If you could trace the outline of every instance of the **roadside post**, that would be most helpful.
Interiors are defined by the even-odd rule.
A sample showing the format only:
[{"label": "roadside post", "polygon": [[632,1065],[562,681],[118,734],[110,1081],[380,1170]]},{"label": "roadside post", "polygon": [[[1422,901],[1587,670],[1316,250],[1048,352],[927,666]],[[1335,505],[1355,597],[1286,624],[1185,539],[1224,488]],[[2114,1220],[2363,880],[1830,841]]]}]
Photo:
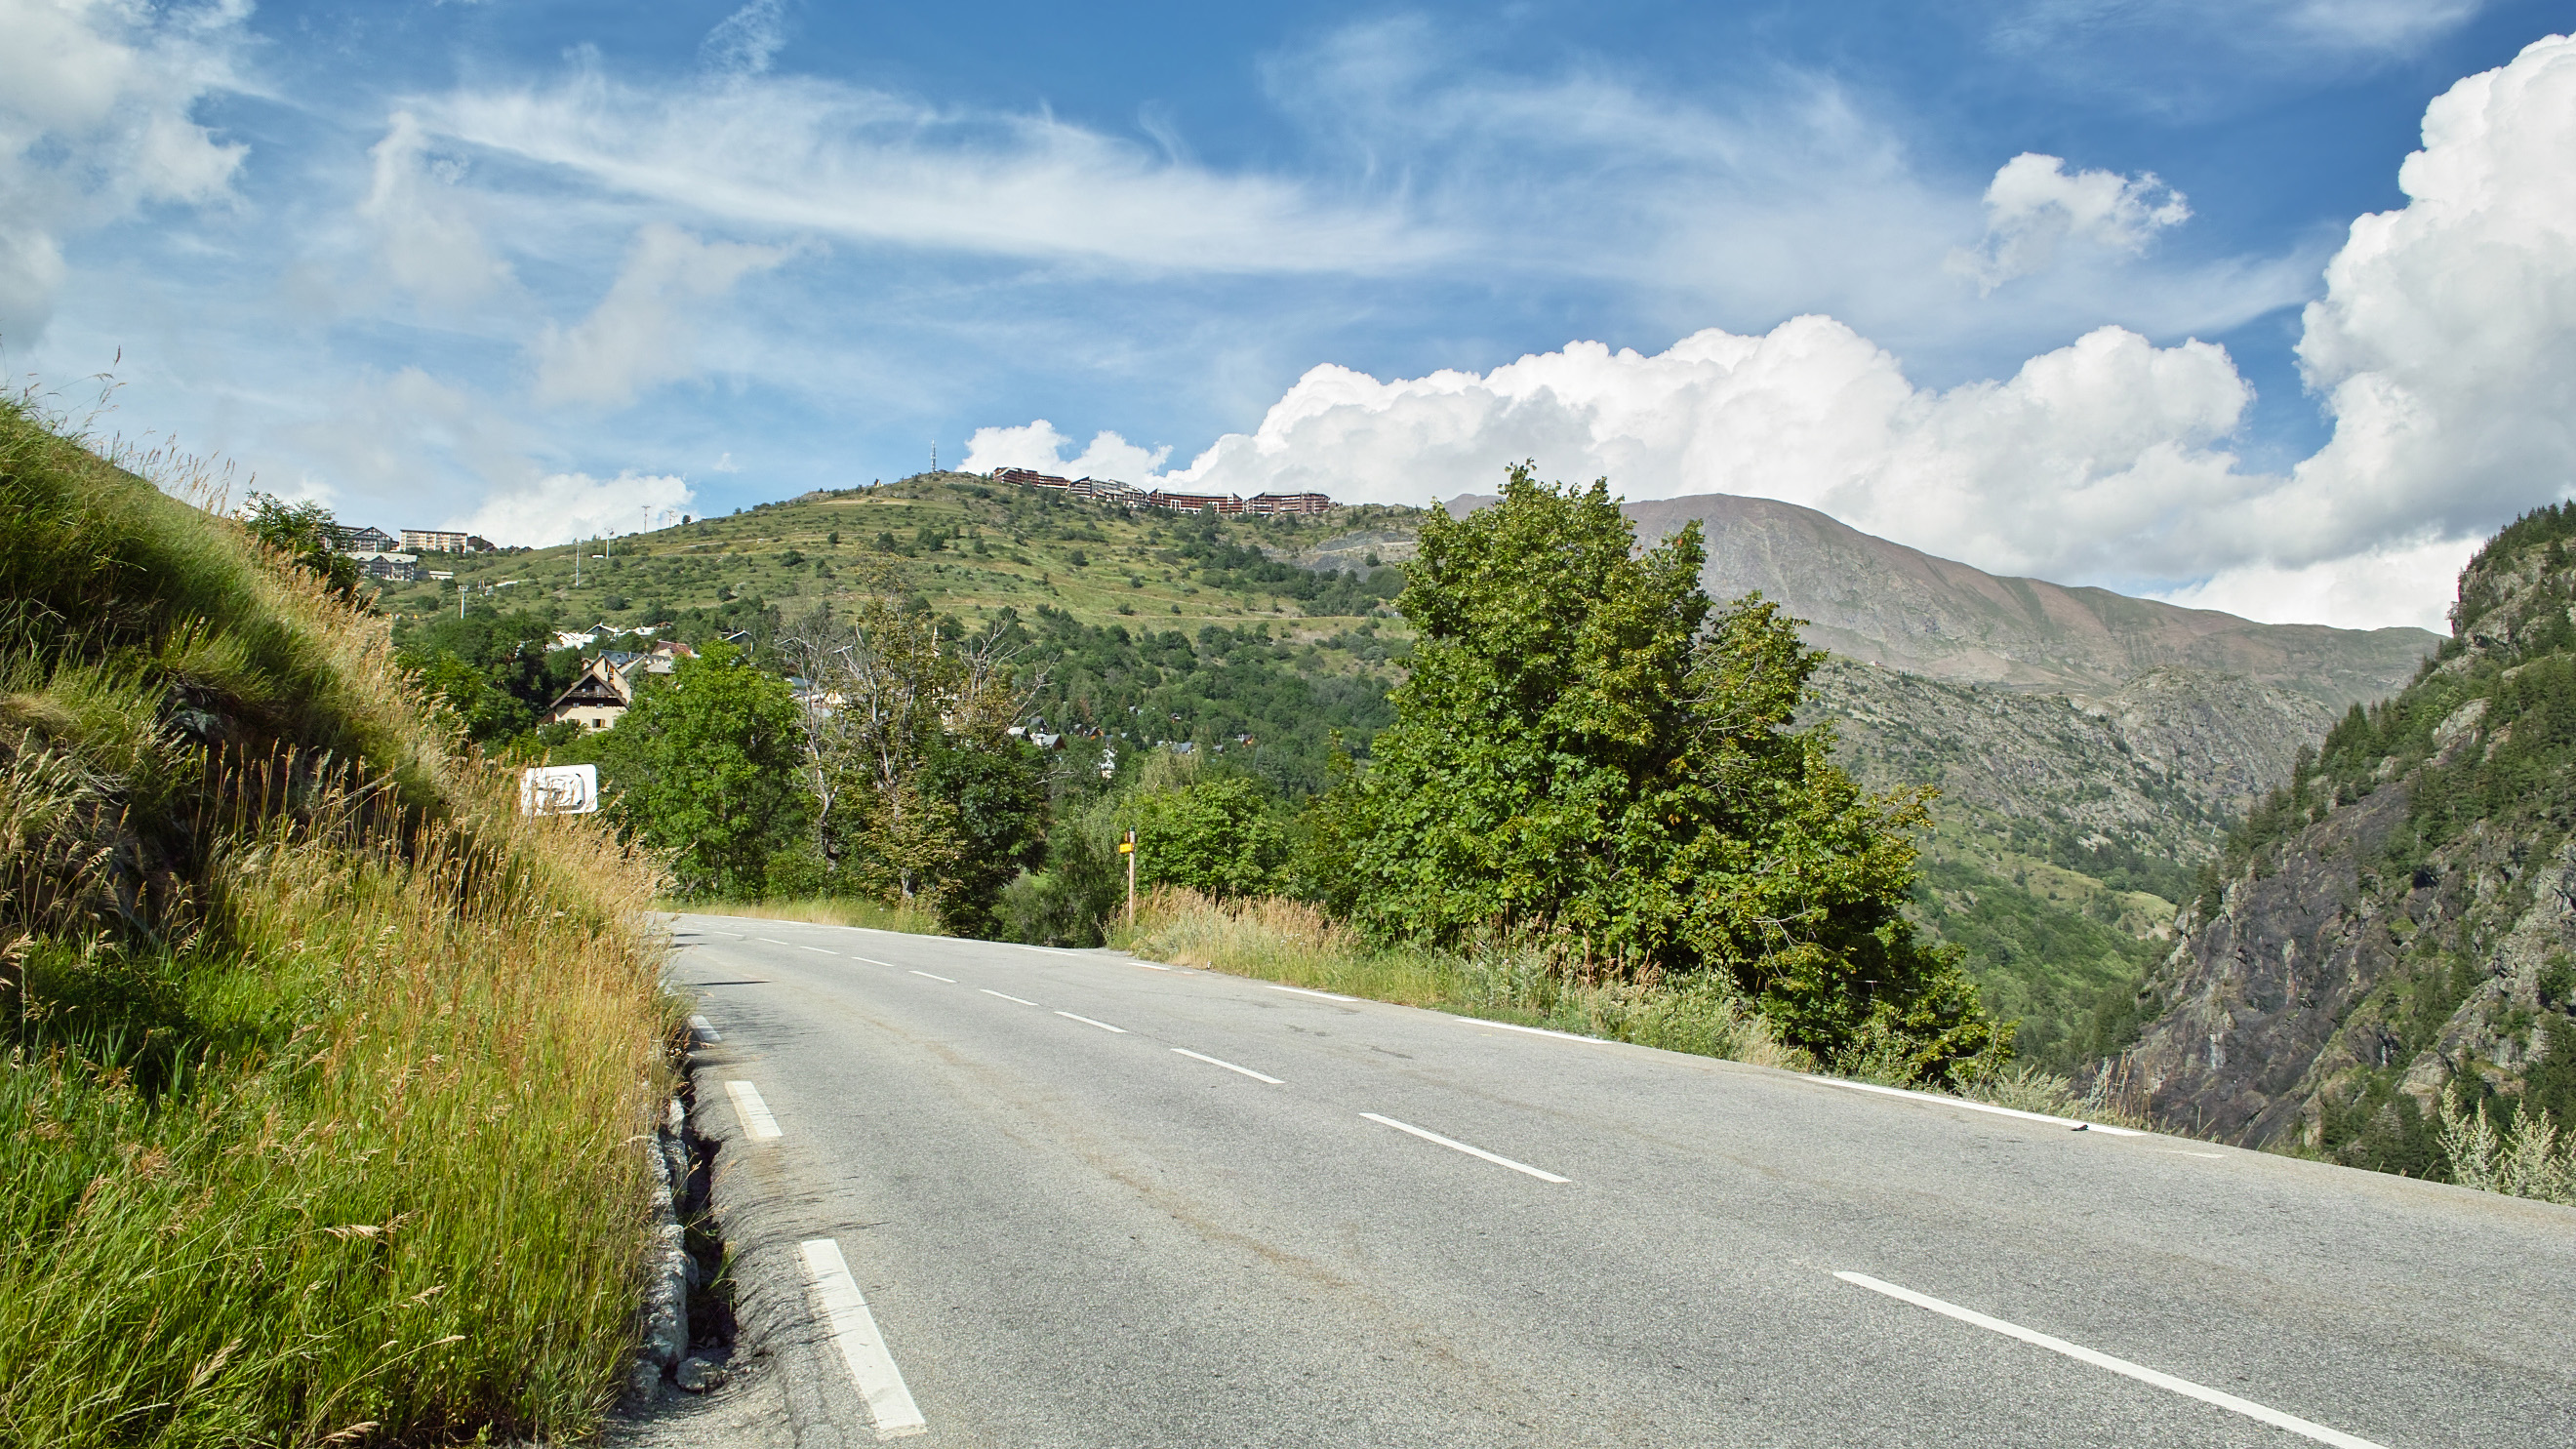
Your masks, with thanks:
[{"label": "roadside post", "polygon": [[1135,913],[1136,851],[1136,832],[1130,829],[1118,847],[1119,853],[1126,857],[1127,895],[1126,917],[1129,929],[1133,930]]}]

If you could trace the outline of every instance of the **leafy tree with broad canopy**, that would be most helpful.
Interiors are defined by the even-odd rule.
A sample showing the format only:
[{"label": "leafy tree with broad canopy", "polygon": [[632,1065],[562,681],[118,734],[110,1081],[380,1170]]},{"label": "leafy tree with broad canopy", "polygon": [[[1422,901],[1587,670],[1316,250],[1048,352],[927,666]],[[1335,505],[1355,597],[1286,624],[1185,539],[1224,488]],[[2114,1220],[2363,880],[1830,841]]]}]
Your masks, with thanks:
[{"label": "leafy tree with broad canopy", "polygon": [[1929,1077],[1974,1056],[2007,1054],[2010,1030],[1991,1023],[1953,950],[1924,944],[1903,915],[1930,790],[1865,796],[1832,761],[1830,727],[1794,728],[1803,686],[1823,655],[1803,647],[1792,622],[1755,594],[1718,609],[1698,584],[1704,553],[1697,523],[1643,552],[1604,479],[1583,490],[1539,483],[1526,463],[1510,470],[1501,502],[1461,519],[1431,512],[1399,607],[1421,632],[1410,679],[1395,692],[1398,722],[1377,737],[1349,819],[1358,920],[1381,934],[1446,942],[1483,930],[1555,932],[1591,966],[1639,979],[1723,971],[1789,1040],[1830,1062]]},{"label": "leafy tree with broad canopy", "polygon": [[799,838],[808,805],[796,782],[801,752],[798,705],[784,679],[749,666],[731,645],[710,642],[695,658],[681,658],[670,676],[642,676],[632,705],[611,729],[584,736],[552,756],[557,762],[595,762],[601,769],[604,793],[614,792],[611,808],[646,844],[669,852],[674,881],[684,895],[752,899],[762,895],[772,855]]}]

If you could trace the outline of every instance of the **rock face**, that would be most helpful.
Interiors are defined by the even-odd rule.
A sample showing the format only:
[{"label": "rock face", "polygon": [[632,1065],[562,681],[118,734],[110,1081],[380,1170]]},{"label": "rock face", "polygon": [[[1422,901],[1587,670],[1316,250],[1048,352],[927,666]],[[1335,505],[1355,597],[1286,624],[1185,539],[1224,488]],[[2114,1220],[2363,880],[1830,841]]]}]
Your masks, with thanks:
[{"label": "rock face", "polygon": [[2576,571],[2566,553],[2576,510],[2543,510],[2501,533],[2464,572],[2453,636],[2421,678],[2384,706],[2346,716],[2315,759],[2298,761],[2290,784],[2257,807],[2229,854],[2219,885],[2183,914],[2181,940],[2145,988],[2156,1015],[2125,1060],[2130,1079],[2162,1120],[2253,1146],[2294,1145],[2356,1165],[2415,1172],[2440,1171],[2431,1124],[2436,1094],[2460,1089],[2504,1116],[2534,1108],[2568,1122],[2576,1101],[2576,797]]},{"label": "rock face", "polygon": [[1985,810],[2010,819],[2047,822],[2090,849],[2112,844],[2193,865],[2213,852],[2229,826],[2263,791],[2289,777],[2298,749],[2321,738],[2335,717],[2324,704],[2308,696],[2234,677],[2173,669],[2151,671],[2101,694],[2064,694],[1955,683],[1837,659],[1817,673],[1812,695],[1815,714],[1837,721],[1847,767],[1872,786],[1933,783],[1953,806]]}]

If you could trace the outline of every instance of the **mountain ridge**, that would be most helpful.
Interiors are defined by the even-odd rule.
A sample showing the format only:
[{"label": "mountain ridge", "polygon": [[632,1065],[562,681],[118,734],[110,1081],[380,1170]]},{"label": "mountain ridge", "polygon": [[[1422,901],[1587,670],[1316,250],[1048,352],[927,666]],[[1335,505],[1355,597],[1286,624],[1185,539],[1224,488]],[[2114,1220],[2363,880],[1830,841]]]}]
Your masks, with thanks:
[{"label": "mountain ridge", "polygon": [[[1809,644],[1848,658],[1931,678],[2080,694],[2115,693],[2137,676],[2159,669],[2186,669],[2243,677],[2310,697],[2334,710],[2386,697],[2404,685],[2441,636],[2418,628],[2352,630],[2313,624],[2275,624],[2119,594],[2112,590],[1995,574],[1864,532],[1817,510],[1768,498],[1707,494],[1623,504],[1646,546],[1700,521],[1707,555],[1702,582],[1713,598],[1729,599],[1757,590],[1802,619]],[[1443,506],[1455,515],[1491,501],[1486,495],[1462,495]]]}]

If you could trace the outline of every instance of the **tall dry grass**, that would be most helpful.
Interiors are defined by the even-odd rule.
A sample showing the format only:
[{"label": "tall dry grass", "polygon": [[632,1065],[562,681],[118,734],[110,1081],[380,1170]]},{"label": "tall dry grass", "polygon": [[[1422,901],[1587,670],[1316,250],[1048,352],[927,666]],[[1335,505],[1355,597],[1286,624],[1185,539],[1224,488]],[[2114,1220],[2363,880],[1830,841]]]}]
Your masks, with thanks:
[{"label": "tall dry grass", "polygon": [[1186,889],[1159,887],[1139,901],[1136,923],[1114,922],[1109,944],[1158,960],[1388,1002],[1798,1071],[1816,1068],[1809,1054],[1781,1042],[1766,1020],[1723,983],[1704,977],[1672,985],[1587,981],[1568,975],[1540,948],[1510,942],[1453,953],[1409,946],[1376,947],[1311,905],[1275,897],[1217,901]]},{"label": "tall dry grass", "polygon": [[672,904],[664,908],[710,914],[862,928],[921,935],[944,935],[935,911],[909,904],[891,904],[866,898],[834,896]]},{"label": "tall dry grass", "polygon": [[512,781],[442,730],[392,662],[383,627],[264,562],[238,530],[173,502],[86,451],[23,406],[0,406],[0,1022],[9,1042],[0,1098],[13,1130],[0,1137],[0,1442],[31,1444],[314,1444],[587,1433],[609,1402],[633,1339],[650,1212],[642,1137],[667,1088],[664,1048],[676,1027],[647,916],[656,872],[589,821],[519,818]]}]

